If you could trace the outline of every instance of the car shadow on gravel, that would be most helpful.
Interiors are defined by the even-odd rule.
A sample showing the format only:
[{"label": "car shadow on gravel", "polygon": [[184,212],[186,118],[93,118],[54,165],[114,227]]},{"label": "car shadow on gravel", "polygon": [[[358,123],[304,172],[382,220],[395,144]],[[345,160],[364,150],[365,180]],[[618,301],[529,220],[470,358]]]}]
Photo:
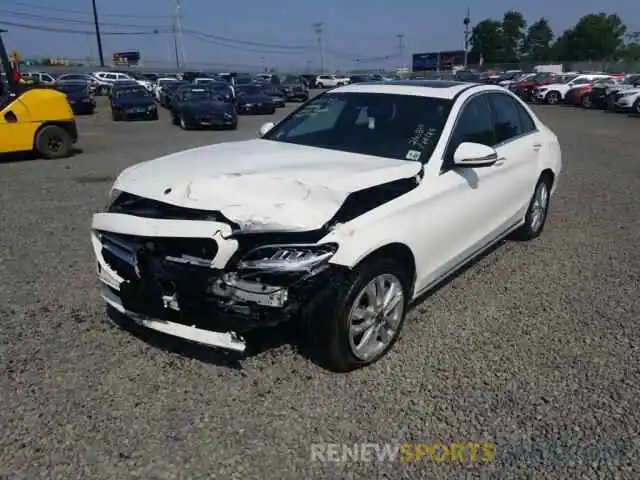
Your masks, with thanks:
[{"label": "car shadow on gravel", "polygon": [[[167,352],[215,365],[237,370],[243,370],[242,361],[285,345],[291,346],[297,354],[308,360],[317,366],[326,370],[332,370],[329,365],[325,363],[324,357],[312,340],[312,336],[303,327],[306,322],[297,325],[295,321],[274,327],[266,328],[254,331],[245,337],[247,344],[245,352],[236,352],[198,344],[175,337],[143,327],[111,307],[107,307],[107,315],[113,321],[115,325],[149,345]],[[409,307],[409,313],[416,308],[429,297],[445,286],[488,257],[510,240],[504,239],[489,248],[450,276],[421,295]]]},{"label": "car shadow on gravel", "polygon": [[242,353],[202,345],[158,332],[141,326],[111,307],[107,307],[107,315],[117,326],[149,345],[167,352],[215,365],[238,370],[242,369],[242,360],[255,356],[284,345],[295,343],[295,333],[293,329],[282,326],[262,329],[254,332],[247,338],[247,349]]},{"label": "car shadow on gravel", "polygon": [[35,152],[24,152],[4,154],[0,154],[0,164],[15,163],[31,161],[47,161],[66,160],[74,157],[84,152],[82,150],[76,147],[72,148],[70,156],[65,158],[59,159],[52,159],[48,160],[41,157]]}]

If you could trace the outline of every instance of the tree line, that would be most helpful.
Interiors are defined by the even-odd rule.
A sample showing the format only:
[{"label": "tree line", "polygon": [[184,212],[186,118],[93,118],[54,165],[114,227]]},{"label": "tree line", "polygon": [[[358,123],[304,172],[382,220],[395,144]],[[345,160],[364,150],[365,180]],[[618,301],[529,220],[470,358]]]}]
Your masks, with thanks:
[{"label": "tree line", "polygon": [[480,55],[485,63],[513,63],[521,61],[542,62],[559,61],[557,62],[601,60],[615,61],[620,60],[640,60],[640,32],[630,32],[617,14],[595,13],[583,16],[575,25],[556,37],[547,19],[542,18],[528,25],[522,14],[514,10],[506,11],[501,20],[487,19],[479,22],[473,27],[470,38],[471,52]]}]

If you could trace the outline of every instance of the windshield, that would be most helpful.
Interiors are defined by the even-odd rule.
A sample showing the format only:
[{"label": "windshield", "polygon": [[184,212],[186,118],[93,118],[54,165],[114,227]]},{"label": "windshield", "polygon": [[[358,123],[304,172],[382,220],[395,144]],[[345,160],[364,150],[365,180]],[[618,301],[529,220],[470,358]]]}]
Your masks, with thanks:
[{"label": "windshield", "polygon": [[173,82],[169,82],[161,86],[162,89],[168,91],[175,91],[181,87],[188,85],[188,82],[184,82],[177,81]]},{"label": "windshield", "polygon": [[61,92],[65,93],[70,93],[79,94],[86,93],[88,89],[88,85],[85,83],[66,83],[62,82],[64,83],[59,84],[58,88]]},{"label": "windshield", "polygon": [[401,160],[428,161],[438,141],[451,107],[451,100],[418,96],[371,93],[332,93],[318,96],[308,104],[299,109],[269,131],[264,138],[270,140],[354,153],[383,157]]},{"label": "windshield", "polygon": [[170,83],[176,82],[179,80],[175,79],[159,79],[156,83],[160,86],[164,86]]},{"label": "windshield", "polygon": [[149,93],[146,89],[142,88],[119,88],[115,90],[115,96],[119,99],[124,97],[131,98],[137,98],[150,97]]},{"label": "windshield", "polygon": [[180,91],[179,94],[181,100],[187,102],[191,101],[206,100],[217,99],[220,94],[215,92],[210,89],[206,89],[188,89]]},{"label": "windshield", "polygon": [[264,88],[260,86],[256,85],[242,85],[236,87],[236,93],[240,95],[255,95],[260,94],[264,92]]},{"label": "windshield", "polygon": [[288,75],[290,76],[285,76],[283,80],[282,79],[282,83],[297,84],[301,84],[302,82],[303,81],[299,78],[301,77],[294,76]]}]

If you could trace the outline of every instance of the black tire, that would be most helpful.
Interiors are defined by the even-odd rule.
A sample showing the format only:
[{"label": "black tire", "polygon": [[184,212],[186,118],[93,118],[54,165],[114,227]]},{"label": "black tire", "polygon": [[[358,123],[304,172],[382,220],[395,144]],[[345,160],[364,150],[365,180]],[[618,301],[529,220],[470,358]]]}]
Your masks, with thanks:
[{"label": "black tire", "polygon": [[607,109],[611,111],[615,111],[616,109],[616,103],[614,98],[613,95],[609,95],[607,98]]},{"label": "black tire", "polygon": [[324,88],[324,84],[320,82],[319,83],[318,82],[316,86],[318,89],[322,89]]},{"label": "black tire", "polygon": [[[341,286],[335,293],[335,301],[323,303],[323,307],[317,310],[311,319],[310,331],[312,335],[313,348],[321,364],[330,370],[336,372],[347,372],[373,364],[386,355],[392,348],[399,337],[403,326],[409,301],[411,283],[406,270],[399,262],[391,258],[375,258],[362,262],[355,270],[355,274],[347,287]],[[349,315],[361,291],[375,278],[384,274],[390,274],[396,277],[402,285],[404,296],[402,314],[394,336],[388,345],[374,356],[365,360],[356,357],[351,346],[349,327]]]},{"label": "black tire", "polygon": [[112,110],[112,119],[114,122],[118,122],[122,120],[122,116],[121,116],[120,112],[116,111],[117,110]]},{"label": "black tire", "polygon": [[633,108],[633,112],[637,114],[640,114],[640,98],[634,102]]},{"label": "black tire", "polygon": [[108,95],[109,91],[108,87],[104,85],[103,85],[99,87],[97,91],[97,94],[101,96],[105,96]]},{"label": "black tire", "polygon": [[593,99],[591,95],[589,94],[585,94],[581,99],[581,106],[584,108],[589,109],[593,108]]},{"label": "black tire", "polygon": [[179,125],[182,130],[189,130],[190,128],[190,127],[186,121],[184,115],[181,115],[179,118]]},{"label": "black tire", "polygon": [[[526,213],[523,225],[516,230],[512,235],[513,240],[526,241],[533,240],[541,235],[545,226],[550,202],[551,184],[550,176],[544,175],[538,181]],[[546,194],[545,199],[541,206],[538,201],[540,189],[546,189]],[[536,210],[540,207],[542,208],[540,220],[536,222]]]},{"label": "black tire", "polygon": [[73,143],[72,139],[69,133],[61,127],[54,125],[46,125],[37,134],[35,140],[35,149],[38,154],[47,159],[54,159],[65,158],[70,156]]},{"label": "black tire", "polygon": [[148,118],[152,121],[158,121],[159,119],[159,115],[157,111]]},{"label": "black tire", "polygon": [[270,110],[269,110],[268,114],[272,115],[276,113],[276,109],[275,107],[273,108]]},{"label": "black tire", "polygon": [[561,98],[561,96],[559,92],[555,91],[550,91],[552,92],[548,92],[545,98],[546,103],[550,105],[554,105],[558,104]]}]

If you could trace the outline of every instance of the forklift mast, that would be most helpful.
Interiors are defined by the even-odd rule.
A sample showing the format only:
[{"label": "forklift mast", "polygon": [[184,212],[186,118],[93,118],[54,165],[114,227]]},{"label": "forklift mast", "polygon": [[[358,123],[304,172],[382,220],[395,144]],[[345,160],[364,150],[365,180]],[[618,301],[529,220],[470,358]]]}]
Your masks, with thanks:
[{"label": "forklift mast", "polygon": [[18,91],[19,87],[14,75],[13,68],[9,59],[9,57],[3,41],[2,34],[7,32],[5,30],[0,29],[0,60],[2,68],[5,74],[6,81],[10,92],[14,93]]}]

